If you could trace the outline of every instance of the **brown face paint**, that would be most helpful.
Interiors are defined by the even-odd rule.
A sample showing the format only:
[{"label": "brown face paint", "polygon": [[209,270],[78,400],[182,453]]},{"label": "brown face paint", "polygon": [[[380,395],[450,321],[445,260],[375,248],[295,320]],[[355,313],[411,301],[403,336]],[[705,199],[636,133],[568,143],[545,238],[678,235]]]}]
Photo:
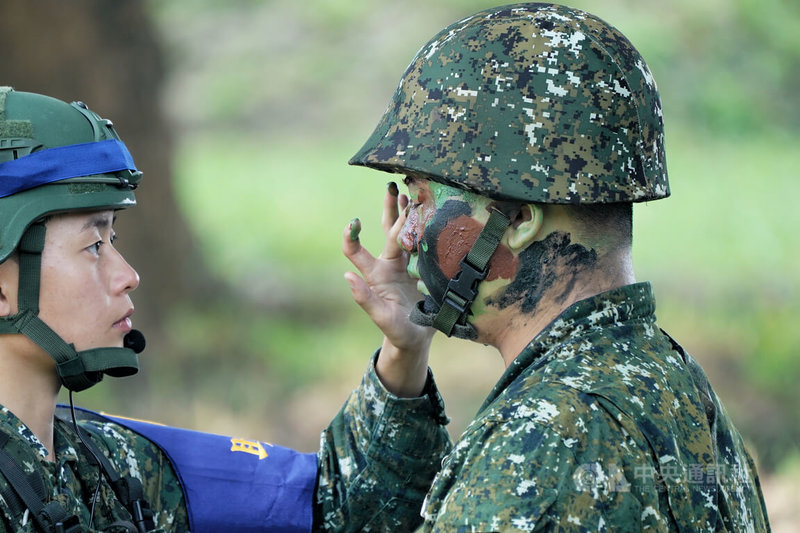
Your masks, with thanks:
[{"label": "brown face paint", "polygon": [[[460,269],[460,262],[472,248],[484,226],[474,218],[470,216],[462,215],[448,222],[438,240],[438,261],[445,276],[452,278]],[[517,259],[502,243],[494,253],[489,263],[489,272],[486,279],[488,281],[500,278],[512,279],[517,270]]]},{"label": "brown face paint", "polygon": [[410,205],[406,211],[406,221],[398,237],[398,242],[401,248],[412,253],[417,253],[417,244],[419,240],[419,215],[416,209],[411,209]]},{"label": "brown face paint", "polygon": [[[442,245],[445,252],[450,245],[452,254],[453,243],[442,242],[449,236],[450,232],[444,232],[449,222],[462,216],[471,216],[471,208],[469,204],[456,199],[449,199],[442,206],[434,211],[425,227],[425,231],[419,240],[418,252],[418,267],[420,276],[431,296],[437,302],[442,302],[451,276],[458,271],[458,262],[464,256],[465,252],[458,258],[454,258],[455,272],[449,258],[447,264],[450,275],[444,273],[439,259],[440,255],[439,249]],[[446,233],[443,239],[442,232]]]},{"label": "brown face paint", "polygon": [[[486,210],[491,203],[488,199],[463,190],[434,182],[406,178],[412,205],[405,225],[398,239],[403,248],[418,255],[414,273],[419,275],[430,295],[430,301],[441,305],[448,283],[461,269],[460,263],[472,248],[485,224],[474,218],[473,209]],[[501,244],[490,260],[488,280],[501,279],[513,279],[518,265],[517,257]]]},{"label": "brown face paint", "polygon": [[416,253],[418,245],[424,236],[426,225],[436,211],[437,207],[433,200],[433,195],[427,183],[406,178],[406,183],[409,188],[409,204],[406,210],[407,219],[398,237],[399,245],[408,252]]}]

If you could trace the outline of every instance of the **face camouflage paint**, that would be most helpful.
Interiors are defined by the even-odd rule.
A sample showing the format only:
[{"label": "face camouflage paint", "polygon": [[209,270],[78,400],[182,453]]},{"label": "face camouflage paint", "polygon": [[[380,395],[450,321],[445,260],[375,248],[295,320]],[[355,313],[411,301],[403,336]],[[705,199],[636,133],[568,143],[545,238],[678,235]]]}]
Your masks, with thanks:
[{"label": "face camouflage paint", "polygon": [[[560,231],[550,233],[543,240],[534,242],[519,255],[520,267],[513,280],[502,293],[487,302],[502,309],[514,304],[519,304],[523,314],[532,312],[541,299],[544,293],[554,287],[559,280],[558,275],[559,265],[576,270],[593,268],[597,260],[597,252],[593,249],[588,249],[580,244],[571,242],[570,234]],[[567,292],[571,287],[567,286],[563,292]]]},{"label": "face camouflage paint", "polygon": [[[401,247],[412,253],[408,269],[410,275],[421,279],[430,298],[427,307],[442,304],[450,280],[462,269],[461,262],[473,247],[489,216],[493,202],[489,199],[470,192],[422,179],[407,178],[406,183],[409,187],[411,206],[406,224],[398,238]],[[504,246],[500,246],[490,260],[487,281],[502,278],[512,279],[517,265],[516,257]]]}]

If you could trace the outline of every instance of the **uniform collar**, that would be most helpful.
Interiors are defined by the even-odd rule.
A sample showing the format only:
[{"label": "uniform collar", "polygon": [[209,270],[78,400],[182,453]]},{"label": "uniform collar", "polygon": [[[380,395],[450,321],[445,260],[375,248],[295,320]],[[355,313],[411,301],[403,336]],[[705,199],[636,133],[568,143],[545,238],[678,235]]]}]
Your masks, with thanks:
[{"label": "uniform collar", "polygon": [[[10,436],[9,444],[13,442],[15,446],[29,449],[39,459],[44,461],[48,454],[47,448],[25,424],[12,412],[4,406],[0,406],[0,430]],[[58,462],[79,460],[76,450],[77,444],[73,437],[63,424],[56,420],[54,424],[54,440],[55,454]]]},{"label": "uniform collar", "polygon": [[574,303],[566,309],[538,334],[531,341],[510,364],[478,412],[481,412],[490,404],[521,374],[528,369],[536,370],[548,362],[555,346],[589,331],[605,328],[638,319],[654,320],[655,301],[650,282],[641,282],[610,290]]},{"label": "uniform collar", "polygon": [[10,436],[10,442],[27,446],[39,457],[44,460],[48,453],[46,446],[36,436],[15,414],[5,407],[0,407],[0,430]]}]

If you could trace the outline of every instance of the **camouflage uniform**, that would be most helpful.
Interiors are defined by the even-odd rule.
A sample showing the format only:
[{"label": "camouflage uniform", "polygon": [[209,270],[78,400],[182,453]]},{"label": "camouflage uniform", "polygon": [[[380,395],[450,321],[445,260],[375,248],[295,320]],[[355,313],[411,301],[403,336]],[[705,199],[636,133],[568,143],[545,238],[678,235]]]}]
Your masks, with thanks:
[{"label": "camouflage uniform", "polygon": [[434,482],[424,506],[425,532],[566,530],[590,531],[768,531],[766,511],[755,467],[738,434],[698,365],[655,325],[655,304],[649,284],[638,282],[573,304],[531,341],[508,368],[447,458]]},{"label": "camouflage uniform", "polygon": [[[415,399],[398,399],[383,389],[371,363],[361,386],[353,392],[332,424],[322,435],[315,503],[315,531],[412,531],[421,521],[419,510],[424,496],[450,444],[444,428],[443,404],[430,377],[425,395]],[[70,424],[56,418],[54,436],[56,463],[44,461],[47,450],[26,426],[10,411],[0,407],[0,430],[10,437],[5,449],[27,473],[38,471],[44,480],[46,492],[61,503],[69,514],[77,514],[83,524],[88,524],[90,511],[85,502],[90,502],[97,482],[98,470],[81,446]],[[188,531],[188,522],[184,499],[176,474],[157,446],[132,431],[114,423],[82,420],[81,425],[94,425],[94,431],[87,432],[110,459],[120,475],[131,475],[142,480],[146,499],[154,511],[157,531]],[[117,500],[104,478],[94,516],[95,527],[103,529],[118,520],[130,520],[130,514]],[[33,522],[16,523],[5,497],[10,488],[4,476],[0,476],[0,514],[4,531],[36,531]]]},{"label": "camouflage uniform", "polygon": [[[764,531],[769,527],[756,472],[740,438],[697,363],[655,325],[654,302],[649,284],[634,284],[575,303],[537,335],[512,363],[444,463],[426,498],[424,532],[565,530],[596,531]],[[661,103],[653,76],[641,55],[623,34],[594,15],[561,5],[527,3],[486,9],[447,26],[424,45],[408,66],[378,126],[350,163],[464,189],[486,198],[526,203],[594,205],[651,201],[669,196]],[[510,220],[493,210],[456,272],[440,276],[445,256],[436,252],[442,237],[468,242],[455,209],[449,214],[405,223],[413,237],[403,249],[418,256],[418,272],[430,294],[411,314],[412,321],[464,338],[477,338],[469,318],[480,287],[493,273],[489,260],[494,257]]]},{"label": "camouflage uniform", "polygon": [[394,396],[383,387],[371,364],[359,388],[352,393],[343,407],[322,435],[319,456],[319,473],[314,524],[322,530],[367,531],[386,531],[397,532],[412,531],[421,524],[420,510],[423,499],[450,446],[450,440],[443,426],[447,423],[443,404],[430,373],[422,397],[401,399]]},{"label": "camouflage uniform", "polygon": [[[79,516],[82,524],[89,524],[90,508],[84,503],[91,501],[98,480],[99,470],[92,462],[88,453],[81,445],[71,425],[56,418],[54,428],[55,463],[46,461],[47,450],[32,432],[8,409],[0,408],[0,430],[10,437],[5,449],[27,473],[38,472],[44,482],[44,491],[63,506],[67,513]],[[108,455],[120,475],[132,475],[142,480],[145,496],[154,511],[157,531],[188,531],[188,522],[183,496],[176,476],[166,457],[152,444],[131,431],[114,424],[105,424],[101,431],[105,437],[99,445]],[[94,525],[101,530],[120,520],[131,521],[130,514],[118,500],[104,478],[102,482],[94,517]],[[3,531],[37,532],[33,520],[24,518],[17,523],[9,507],[8,493],[12,490],[4,476],[0,476],[0,503]]]}]

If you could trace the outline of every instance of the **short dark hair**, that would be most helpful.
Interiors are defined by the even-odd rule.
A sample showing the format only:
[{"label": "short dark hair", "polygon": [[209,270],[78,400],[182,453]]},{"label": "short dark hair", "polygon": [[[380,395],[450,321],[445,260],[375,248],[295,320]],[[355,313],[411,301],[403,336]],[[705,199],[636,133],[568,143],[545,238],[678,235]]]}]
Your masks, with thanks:
[{"label": "short dark hair", "polygon": [[628,202],[621,203],[595,204],[575,205],[565,206],[569,214],[578,224],[584,235],[592,239],[608,241],[611,247],[630,246],[632,242],[632,228],[633,224],[632,209],[632,203]]}]

